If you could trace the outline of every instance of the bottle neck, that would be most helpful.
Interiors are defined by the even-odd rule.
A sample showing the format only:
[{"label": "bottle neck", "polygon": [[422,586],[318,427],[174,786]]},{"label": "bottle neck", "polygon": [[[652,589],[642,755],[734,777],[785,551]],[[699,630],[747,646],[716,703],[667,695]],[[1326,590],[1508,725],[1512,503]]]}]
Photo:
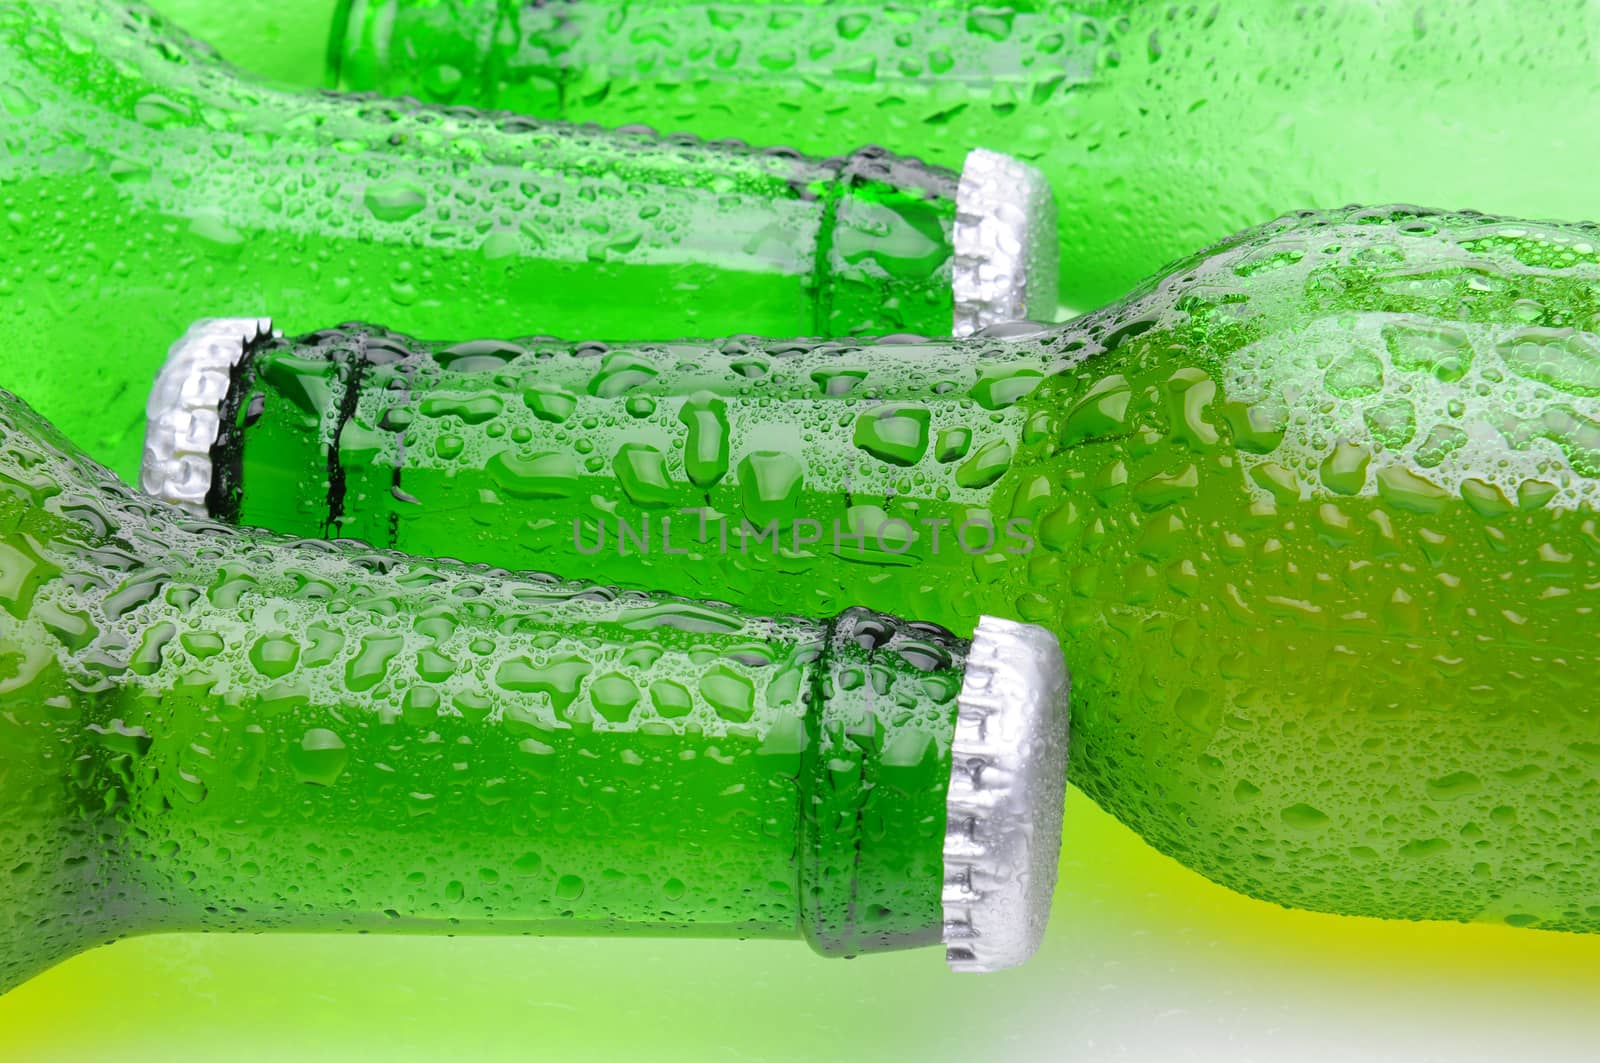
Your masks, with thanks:
[{"label": "bottle neck", "polygon": [[[821,593],[847,604],[862,575],[917,565],[948,590],[900,599],[900,611],[968,627],[988,603],[978,597],[1007,566],[1020,570],[1057,497],[1034,482],[1054,436],[1038,422],[1053,415],[1051,398],[1029,394],[1070,359],[1049,343],[879,343],[864,348],[729,344],[720,349],[671,345],[634,349],[538,342],[432,345],[375,329],[355,327],[253,344],[236,373],[216,443],[199,455],[214,465],[210,510],[227,520],[499,564],[604,569],[607,579],[638,587],[671,585],[683,564],[705,566],[707,586],[736,587],[753,608],[780,612]],[[808,573],[804,588],[775,577],[787,567]],[[974,588],[968,575],[981,567],[991,578]]]},{"label": "bottle neck", "polygon": [[[303,95],[241,80],[206,49],[109,0],[76,0],[41,8],[29,34],[8,43],[20,90],[40,108],[13,156],[67,162],[64,151],[88,152],[111,178],[104,194],[180,225],[211,251],[302,254],[308,240],[318,247],[319,283],[361,305],[413,306],[437,277],[451,277],[475,298],[440,302],[477,305],[496,290],[517,303],[518,317],[561,332],[631,334],[645,316],[668,335],[756,332],[785,335],[912,331],[939,335],[951,329],[955,174],[875,150],[827,159],[729,142],[578,126],[387,99]],[[302,328],[334,318],[332,307],[306,315]],[[73,47],[72,39],[93,40],[92,52]],[[466,319],[447,331],[478,330]]]},{"label": "bottle neck", "polygon": [[679,3],[667,9],[634,0],[562,0],[554,3],[490,0],[442,5],[420,0],[345,0],[334,20],[329,53],[331,83],[345,90],[420,94],[422,98],[564,117],[583,115],[619,85],[691,84],[714,95],[718,86],[741,82],[761,102],[760,86],[815,95],[823,85],[840,97],[857,91],[882,95],[886,86],[917,86],[925,95],[930,84],[949,82],[982,88],[984,96],[1011,85],[1021,105],[1034,84],[1089,80],[1093,56],[1062,36],[1063,15],[1028,2],[993,12],[970,0],[938,0],[899,9],[886,19],[882,6],[859,2],[819,4],[805,2]]},{"label": "bottle neck", "polygon": [[71,764],[71,773],[37,782],[67,790],[48,832],[72,837],[76,863],[92,863],[66,919],[111,921],[111,934],[154,929],[381,929],[518,932],[634,932],[806,936],[823,951],[849,953],[932,942],[940,936],[944,807],[966,644],[942,630],[854,610],[832,624],[753,616],[735,609],[314,542],[295,542],[171,520],[171,509],[122,489],[107,473],[53,445],[33,413],[1,394],[7,426],[0,462],[6,557],[33,558],[28,596],[7,602],[28,673],[8,676],[0,706],[49,738],[49,751],[30,750],[17,771]]}]

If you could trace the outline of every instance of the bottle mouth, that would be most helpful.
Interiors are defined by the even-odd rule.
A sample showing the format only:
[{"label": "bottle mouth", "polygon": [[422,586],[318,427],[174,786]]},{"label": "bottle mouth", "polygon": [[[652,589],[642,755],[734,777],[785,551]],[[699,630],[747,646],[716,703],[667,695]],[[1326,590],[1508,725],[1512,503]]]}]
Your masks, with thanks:
[{"label": "bottle mouth", "polygon": [[234,369],[250,346],[273,332],[270,318],[200,318],[173,344],[155,380],[146,408],[146,430],[139,485],[144,492],[200,516],[209,516],[207,501],[214,479],[212,452],[221,428],[221,409],[232,385]]},{"label": "bottle mouth", "polygon": [[1058,251],[1055,202],[1049,183],[1039,170],[1010,156],[980,148],[968,153],[958,182],[953,243],[953,334],[959,338],[999,323],[1027,318],[1054,320],[1058,293]]},{"label": "bottle mouth", "polygon": [[947,822],[944,845],[943,936],[948,967],[958,972],[991,972],[1020,964],[1036,952],[1043,938],[1055,884],[1060,847],[1068,752],[1068,701],[1070,684],[1060,645],[1049,631],[1034,625],[985,616],[980,619],[969,650],[952,745],[952,777],[946,802]]}]

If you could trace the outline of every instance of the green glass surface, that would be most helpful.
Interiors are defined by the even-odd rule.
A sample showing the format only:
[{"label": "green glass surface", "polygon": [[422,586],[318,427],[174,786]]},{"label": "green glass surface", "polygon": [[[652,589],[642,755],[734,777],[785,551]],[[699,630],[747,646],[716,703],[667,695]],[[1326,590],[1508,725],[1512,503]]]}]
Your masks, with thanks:
[{"label": "green glass surface", "polygon": [[644,121],[665,129],[775,141],[824,152],[879,142],[953,166],[973,145],[992,146],[1035,164],[1049,177],[1058,205],[1062,303],[1080,312],[1108,303],[1149,273],[1230,231],[1291,209],[1399,200],[1528,216],[1590,217],[1595,208],[1586,175],[1600,170],[1596,138],[1572,134],[1571,119],[1600,107],[1600,8],[1570,0],[1478,0],[1468,3],[1240,0],[1219,4],[1164,0],[816,2],[805,0],[345,0],[334,20],[331,83],[605,123]]},{"label": "green glass surface", "polygon": [[828,622],[758,617],[731,607],[576,583],[221,528],[139,495],[64,441],[32,409],[0,390],[0,845],[0,991],[81,949],[126,935],[181,930],[634,934],[806,937],[821,951],[843,955],[940,941],[943,850],[956,696],[962,685],[967,645],[941,629],[853,609]]},{"label": "green glass surface", "polygon": [[367,326],[263,342],[247,360],[226,415],[216,507],[234,519],[307,534],[337,534],[470,559],[601,573],[607,581],[824,615],[860,598],[967,631],[981,612],[1040,622],[1060,634],[1074,678],[1072,781],[1165,853],[1239,892],[1293,906],[1368,916],[1476,920],[1581,931],[1600,930],[1600,888],[1586,792],[1600,746],[1593,677],[1600,631],[1592,596],[1600,570],[1600,233],[1595,228],[1388,207],[1285,216],[1186,261],[1119,303],[1066,325],[963,341],[647,343],[423,342]]},{"label": "green glass surface", "polygon": [[[94,455],[128,476],[137,465],[137,405],[178,323],[207,314],[262,313],[302,331],[355,315],[431,331],[673,335],[744,333],[831,335],[863,331],[949,334],[955,174],[871,149],[825,160],[728,143],[605,130],[402,102],[304,94],[247,81],[146,9],[102,0],[0,3],[0,143],[0,206],[0,367],[9,381]],[[113,336],[122,354],[105,356]]]}]

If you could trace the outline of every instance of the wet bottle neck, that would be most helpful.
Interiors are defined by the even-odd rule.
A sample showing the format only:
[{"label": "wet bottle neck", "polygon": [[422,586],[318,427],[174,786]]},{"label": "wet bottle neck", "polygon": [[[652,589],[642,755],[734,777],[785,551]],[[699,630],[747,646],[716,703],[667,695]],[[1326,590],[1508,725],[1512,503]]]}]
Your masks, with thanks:
[{"label": "wet bottle neck", "polygon": [[[1031,2],[997,8],[967,0],[935,0],[897,8],[887,18],[882,6],[858,1],[819,4],[793,0],[676,3],[667,8],[634,0],[561,0],[549,3],[524,0],[343,0],[333,20],[329,50],[330,82],[347,90],[418,94],[423,98],[567,117],[584,115],[629,81],[635,96],[657,86],[695,86],[716,100],[716,87],[741,82],[753,100],[766,101],[761,89],[804,92],[822,106],[841,105],[855,93],[886,93],[903,86],[921,89],[944,82],[969,85],[968,93],[1012,83],[1020,93],[1012,106],[1034,104],[1021,91],[1052,80],[1086,80],[1092,71],[1088,56],[1062,33],[1064,14]],[[704,101],[672,101],[685,111]]]},{"label": "wet bottle neck", "polygon": [[412,304],[434,254],[462,256],[449,275],[486,274],[472,291],[514,291],[520,317],[569,333],[605,325],[595,314],[616,310],[614,333],[631,332],[644,308],[667,334],[718,334],[742,329],[777,335],[951,330],[958,175],[874,148],[829,158],[633,129],[615,132],[509,115],[437,108],[403,100],[302,95],[243,80],[205,48],[143,12],[104,0],[74,0],[62,5],[13,4],[10,22],[0,12],[0,44],[16,74],[16,89],[38,110],[13,154],[46,161],[85,151],[113,177],[113,194],[144,210],[186,221],[209,246],[259,245],[262,233],[315,242],[356,270],[386,245],[416,246],[419,258],[373,266],[384,282],[370,302]]},{"label": "wet bottle neck", "polygon": [[[864,347],[755,345],[606,347],[541,341],[434,344],[354,325],[295,339],[242,339],[220,323],[199,328],[175,353],[155,409],[145,487],[227,520],[499,564],[603,567],[607,578],[631,586],[683,585],[667,567],[691,564],[711,595],[737,592],[764,609],[787,610],[825,588],[848,587],[863,573],[916,563],[938,583],[964,581],[975,566],[1020,566],[1045,513],[1025,471],[1051,443],[1051,401],[1029,396],[1069,356],[1052,346],[1006,343],[879,343]],[[901,601],[902,611],[935,610],[941,622],[958,623],[974,602],[951,589],[926,601]],[[780,571],[806,571],[818,580],[798,590]],[[180,350],[204,351],[213,368],[200,371]]]}]

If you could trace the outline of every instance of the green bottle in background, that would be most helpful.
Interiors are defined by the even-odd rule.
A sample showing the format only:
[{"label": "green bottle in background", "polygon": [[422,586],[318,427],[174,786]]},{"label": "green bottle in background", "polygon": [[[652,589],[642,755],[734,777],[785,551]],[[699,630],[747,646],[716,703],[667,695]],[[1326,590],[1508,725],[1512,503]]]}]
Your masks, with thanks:
[{"label": "green bottle in background", "polygon": [[763,617],[732,607],[341,546],[242,532],[191,519],[120,484],[9,393],[0,391],[0,964],[0,990],[79,950],[124,935],[169,930],[314,930],[464,933],[666,933],[807,938],[823,954],[843,955],[943,942],[956,969],[989,970],[1025,960],[1043,933],[1059,848],[1066,738],[1065,677],[1056,640],[1038,627],[986,618],[972,641],[855,607],[828,621]]},{"label": "green bottle in background", "polygon": [[[196,317],[270,302],[283,325],[307,330],[358,312],[428,331],[630,335],[923,333],[945,335],[1031,312],[1030,292],[1053,314],[1053,225],[1048,191],[1022,163],[978,150],[963,175],[871,149],[824,160],[743,145],[573,126],[395,101],[307,95],[246,81],[144,9],[103,0],[1,1],[0,196],[7,220],[0,237],[0,369],[73,437],[126,475],[137,467],[138,407],[116,408],[111,397],[141,394],[174,332]],[[105,357],[111,338],[123,354]]]},{"label": "green bottle in background", "polygon": [[[1168,0],[923,0],[883,3],[792,0],[550,0],[344,0],[334,17],[330,84],[605,123],[648,122],[660,128],[777,142],[826,153],[879,142],[953,166],[971,143],[1001,148],[1041,168],[1060,202],[1061,302],[1082,312],[1109,302],[1149,273],[1230,231],[1291,209],[1402,200],[1536,217],[1590,217],[1595,209],[1586,176],[1600,170],[1600,145],[1571,131],[1572,116],[1600,109],[1600,9],[1559,0],[1480,0],[1474,3],[1245,0],[1185,4]],[[247,64],[259,37],[246,31],[225,53]]]},{"label": "green bottle in background", "polygon": [[1600,858],[1587,841],[1600,815],[1586,795],[1600,751],[1596,673],[1600,636],[1600,229],[1395,207],[1294,214],[1228,239],[1105,309],[1059,327],[1023,326],[965,340],[695,343],[423,342],[367,325],[275,339],[255,321],[210,326],[180,345],[152,400],[145,486],[174,501],[235,521],[501,564],[593,573],[606,581],[825,617],[858,600],[967,632],[983,613],[1040,623],[1060,635],[1074,679],[1072,781],[1160,849],[1224,885],[1286,905],[1361,915],[1498,921],[1568,930],[1600,931]]}]

